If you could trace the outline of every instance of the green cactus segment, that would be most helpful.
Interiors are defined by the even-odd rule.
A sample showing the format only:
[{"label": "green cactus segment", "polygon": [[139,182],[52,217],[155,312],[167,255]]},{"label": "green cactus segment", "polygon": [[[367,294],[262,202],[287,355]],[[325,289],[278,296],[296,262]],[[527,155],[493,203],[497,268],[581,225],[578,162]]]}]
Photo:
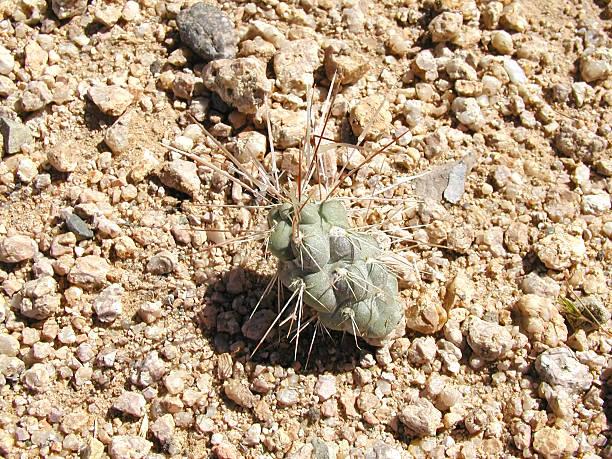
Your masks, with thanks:
[{"label": "green cactus segment", "polygon": [[[272,209],[268,216],[268,222],[273,230],[268,242],[271,251],[279,260],[279,277],[282,284],[293,292],[301,291],[301,298],[318,316],[321,323],[329,329],[344,331],[366,338],[381,338],[390,334],[400,321],[402,312],[398,302],[398,287],[396,278],[388,270],[385,264],[379,259],[381,252],[376,240],[371,236],[352,232],[344,207],[338,200],[328,200],[320,203],[308,202],[300,206],[281,204]],[[294,217],[299,211],[299,220]]]}]

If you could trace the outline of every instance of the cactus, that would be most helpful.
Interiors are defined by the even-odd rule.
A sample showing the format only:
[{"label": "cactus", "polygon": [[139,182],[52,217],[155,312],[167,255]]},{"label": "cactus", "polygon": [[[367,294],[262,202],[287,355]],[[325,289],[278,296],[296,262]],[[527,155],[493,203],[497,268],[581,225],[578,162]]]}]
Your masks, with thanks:
[{"label": "cactus", "polygon": [[[270,171],[256,158],[249,155],[249,165],[240,161],[203,126],[202,130],[233,165],[233,169],[241,179],[196,155],[173,148],[169,148],[217,172],[251,193],[258,203],[265,203],[269,210],[267,217],[269,229],[244,240],[267,239],[266,245],[278,261],[277,275],[272,278],[252,313],[254,313],[275,284],[291,291],[291,296],[279,312],[252,353],[256,352],[274,326],[297,319],[297,327],[294,331],[296,357],[300,331],[315,320],[317,324],[329,329],[347,332],[361,338],[373,345],[384,345],[391,339],[404,333],[404,311],[399,297],[397,279],[387,266],[385,259],[402,263],[402,254],[384,255],[375,238],[352,227],[343,203],[330,197],[363,166],[396,142],[405,132],[369,155],[358,165],[348,170],[345,164],[339,174],[323,175],[313,178],[315,171],[325,171],[323,152],[336,147],[350,147],[349,158],[355,151],[363,150],[360,145],[371,126],[371,121],[354,146],[327,140],[322,144],[333,98],[331,90],[322,108],[322,124],[316,125],[312,110],[312,89],[307,94],[307,123],[303,142],[299,152],[297,176],[280,179],[287,171],[279,172],[271,135],[270,140]],[[315,182],[326,198],[319,201],[312,200]],[[292,303],[296,307],[287,319],[280,320]],[[304,307],[313,314],[301,325]],[[311,343],[311,350],[316,334],[316,326]],[[385,101],[375,111],[375,118]],[[269,116],[268,131],[272,132]],[[335,88],[335,76],[330,85]]]},{"label": "cactus", "polygon": [[329,329],[345,331],[364,338],[385,338],[396,328],[401,319],[402,309],[398,303],[398,285],[395,277],[380,259],[381,250],[373,237],[353,231],[343,205],[337,200],[330,199],[319,203],[307,201],[300,206],[287,203],[277,205],[268,213],[268,222],[272,232],[268,240],[270,252],[279,259],[278,276],[282,284],[294,293],[298,293],[303,302],[313,311],[322,325]]}]

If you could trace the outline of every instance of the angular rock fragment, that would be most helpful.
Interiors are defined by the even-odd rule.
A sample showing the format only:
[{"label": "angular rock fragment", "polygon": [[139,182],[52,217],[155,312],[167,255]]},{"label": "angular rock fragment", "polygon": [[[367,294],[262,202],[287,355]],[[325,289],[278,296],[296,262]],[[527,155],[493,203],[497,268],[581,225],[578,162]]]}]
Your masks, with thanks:
[{"label": "angular rock fragment", "polygon": [[83,14],[87,7],[87,0],[52,0],[51,3],[52,9],[55,14],[60,20],[72,17]]},{"label": "angular rock fragment", "polygon": [[0,117],[0,132],[3,138],[3,148],[2,152],[5,154],[13,154],[21,152],[21,147],[25,145],[32,144],[34,141],[33,137],[28,127],[19,122],[6,117]]},{"label": "angular rock fragment", "polygon": [[305,94],[307,88],[313,86],[314,82],[313,72],[320,64],[318,55],[319,47],[316,41],[309,39],[291,41],[284,44],[274,57],[274,68],[277,79],[277,85],[285,94],[296,94],[300,95]]},{"label": "angular rock fragment", "polygon": [[124,290],[120,284],[111,284],[102,291],[93,301],[93,308],[97,315],[98,319],[102,322],[112,322],[122,313],[122,297]]},{"label": "angular rock fragment", "polygon": [[78,258],[68,274],[68,281],[83,288],[90,288],[102,286],[106,283],[106,276],[111,267],[104,258],[94,255],[88,255],[83,257]]},{"label": "angular rock fragment", "polygon": [[87,94],[94,104],[104,113],[111,116],[120,116],[129,106],[133,100],[133,96],[128,90],[116,85],[98,85],[90,87]]},{"label": "angular rock fragment", "polygon": [[392,116],[389,110],[389,106],[388,102],[383,95],[372,95],[361,100],[351,108],[349,119],[353,133],[357,136],[361,136],[372,120],[372,117],[377,114],[370,126],[365,138],[371,140],[376,140],[389,131],[391,126]]},{"label": "angular rock fragment", "polygon": [[258,107],[264,103],[272,88],[272,83],[266,76],[265,66],[259,59],[252,57],[233,59],[222,59],[210,62],[203,70],[202,78],[205,86],[219,95],[224,102],[235,107],[242,113],[253,114],[257,112]]},{"label": "angular rock fragment", "polygon": [[0,242],[0,262],[9,263],[16,263],[31,259],[35,256],[38,250],[38,246],[36,242],[28,236],[22,235],[16,235],[3,238]]},{"label": "angular rock fragment", "polygon": [[197,195],[201,186],[201,182],[197,172],[197,167],[194,162],[178,159],[164,163],[159,174],[160,181],[165,185],[193,197]]}]

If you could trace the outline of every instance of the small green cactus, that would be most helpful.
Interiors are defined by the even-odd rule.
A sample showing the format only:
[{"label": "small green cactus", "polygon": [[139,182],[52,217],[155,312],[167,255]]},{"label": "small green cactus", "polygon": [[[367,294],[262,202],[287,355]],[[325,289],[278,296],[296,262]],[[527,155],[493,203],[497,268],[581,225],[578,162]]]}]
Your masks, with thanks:
[{"label": "small green cactus", "polygon": [[268,222],[272,231],[268,242],[270,250],[279,260],[278,275],[282,284],[294,293],[299,293],[302,300],[317,316],[322,325],[330,329],[348,332],[367,339],[384,338],[391,334],[400,322],[402,311],[398,301],[398,285],[395,277],[380,258],[381,251],[376,240],[371,236],[352,231],[344,206],[339,201],[331,199],[318,203],[308,201],[300,206],[286,203],[277,205],[269,212]]}]

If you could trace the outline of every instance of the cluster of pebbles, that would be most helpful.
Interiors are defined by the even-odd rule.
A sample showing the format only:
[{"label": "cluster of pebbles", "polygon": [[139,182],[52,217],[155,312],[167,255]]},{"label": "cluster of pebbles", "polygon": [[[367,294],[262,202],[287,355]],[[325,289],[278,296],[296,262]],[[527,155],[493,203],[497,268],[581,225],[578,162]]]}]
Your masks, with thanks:
[{"label": "cluster of pebbles", "polygon": [[[0,410],[0,453],[5,457],[157,458],[162,457],[470,458],[481,457],[603,458],[612,456],[610,421],[612,211],[612,61],[610,1],[413,1],[359,2],[355,0],[246,1],[138,0],[0,0]],[[397,268],[407,333],[376,349],[339,333],[318,335],[309,357],[276,332],[250,357],[277,312],[275,294],[251,314],[274,270],[261,242],[231,243],[258,230],[265,214],[252,206],[261,203],[221,171],[232,169],[194,120],[198,120],[247,167],[253,157],[271,166],[268,119],[280,169],[288,176],[299,176],[299,147],[306,128],[309,87],[317,116],[334,78],[339,85],[326,128],[326,137],[352,143],[363,134],[363,149],[351,155],[342,147],[327,150],[326,162],[352,170],[370,153],[402,137],[340,187],[339,194],[355,201],[351,214],[360,226],[382,222],[381,246],[400,249],[409,263]],[[166,146],[202,156],[211,167],[195,164]],[[382,203],[370,204],[368,195],[387,187]],[[558,303],[565,296],[576,305],[571,314]]]}]

